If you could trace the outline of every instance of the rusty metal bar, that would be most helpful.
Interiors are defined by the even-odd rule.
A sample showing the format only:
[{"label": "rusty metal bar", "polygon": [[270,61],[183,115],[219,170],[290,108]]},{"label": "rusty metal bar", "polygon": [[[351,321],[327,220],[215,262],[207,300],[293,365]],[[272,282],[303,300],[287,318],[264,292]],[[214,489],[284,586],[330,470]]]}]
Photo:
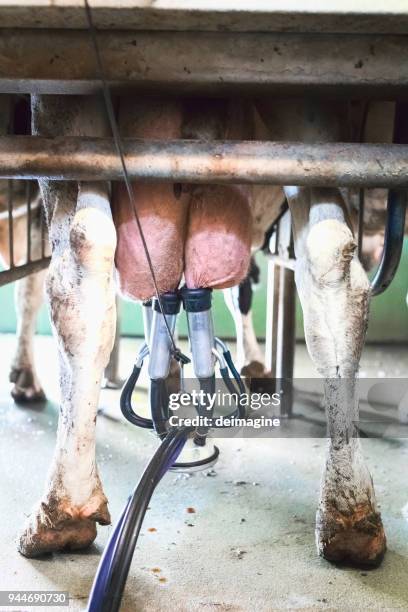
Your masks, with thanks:
[{"label": "rusty metal bar", "polygon": [[[252,183],[309,186],[352,186],[408,188],[408,145],[336,143],[321,143],[307,144],[301,143],[240,141],[210,142],[179,140],[171,141],[124,139],[124,148],[129,176],[134,179],[147,180],[198,183]],[[57,138],[53,139],[31,136],[0,137],[0,178],[36,179],[45,176],[52,180],[122,180],[122,171],[112,138]]]},{"label": "rusty metal bar", "polygon": [[[357,94],[361,97],[378,96],[387,98],[408,94],[408,35],[294,33],[252,32],[232,32],[100,31],[98,35],[109,84],[113,88],[150,92],[225,94],[234,93],[278,95],[304,95],[305,91],[333,96]],[[83,94],[99,92],[100,86],[88,32],[83,30],[2,29],[0,33],[0,93]],[[365,31],[362,23],[359,32]],[[406,15],[400,22],[407,21]]]},{"label": "rusty metal bar", "polygon": [[[368,3],[363,0],[331,0],[330,5],[324,6],[317,0],[298,0],[294,3],[274,1],[252,3],[239,0],[233,3],[229,0],[220,0],[216,3],[193,0],[162,0],[154,2],[143,0],[92,0],[91,5],[97,29],[120,30],[164,30],[241,32],[245,31],[266,32],[287,31],[308,32],[404,33],[408,33],[408,16],[401,0],[376,1]],[[86,28],[87,24],[84,15],[83,0],[31,0],[27,3],[20,0],[9,0],[1,3],[0,20],[4,28],[56,28],[61,29]]]},{"label": "rusty metal bar", "polygon": [[24,277],[48,267],[51,257],[47,257],[18,266],[15,266],[9,269],[0,272],[0,287],[7,284],[18,280]]}]

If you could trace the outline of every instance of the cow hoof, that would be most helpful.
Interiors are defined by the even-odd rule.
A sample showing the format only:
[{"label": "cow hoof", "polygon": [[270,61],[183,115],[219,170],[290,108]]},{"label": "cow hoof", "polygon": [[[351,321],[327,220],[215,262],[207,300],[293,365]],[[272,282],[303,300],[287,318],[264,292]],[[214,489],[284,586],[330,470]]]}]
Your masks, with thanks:
[{"label": "cow hoof", "polygon": [[102,499],[96,497],[81,508],[74,508],[67,503],[52,501],[40,503],[40,509],[31,515],[25,528],[19,539],[18,549],[21,554],[27,557],[36,557],[54,552],[84,549],[90,546],[95,539],[97,534],[96,523],[107,526],[111,522],[106,499],[103,495]]},{"label": "cow hoof", "polygon": [[44,402],[46,398],[45,394],[38,382],[31,368],[23,367],[21,368],[13,367],[10,373],[9,379],[14,385],[11,391],[11,395],[16,403],[27,403]]},{"label": "cow hoof", "polygon": [[361,505],[356,508],[352,514],[343,514],[334,508],[324,511],[318,509],[316,523],[316,540],[319,554],[327,560],[334,563],[342,563],[360,567],[376,567],[380,565],[386,549],[386,539],[380,515],[369,504]]},{"label": "cow hoof", "polygon": [[258,361],[252,361],[241,369],[241,375],[246,378],[256,379],[267,378],[271,378],[271,372],[266,370],[265,365]]}]

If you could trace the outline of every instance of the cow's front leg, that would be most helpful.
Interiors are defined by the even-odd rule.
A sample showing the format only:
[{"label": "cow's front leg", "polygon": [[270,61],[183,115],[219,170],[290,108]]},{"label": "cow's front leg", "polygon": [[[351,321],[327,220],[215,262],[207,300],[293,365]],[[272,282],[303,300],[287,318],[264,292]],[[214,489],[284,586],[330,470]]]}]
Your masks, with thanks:
[{"label": "cow's front leg", "polygon": [[[96,522],[108,524],[110,519],[95,460],[95,433],[96,411],[103,371],[108,361],[114,338],[115,324],[115,299],[112,275],[116,238],[107,195],[95,186],[82,186],[79,191],[76,209],[71,221],[68,214],[58,230],[67,233],[68,241],[63,249],[55,249],[47,278],[47,288],[52,322],[59,346],[60,360],[61,408],[57,437],[57,444],[44,498],[31,516],[20,540],[20,550],[24,555],[32,556],[64,548],[80,548],[88,546],[96,536]],[[68,190],[62,186],[59,195],[63,199],[76,197],[72,187]]]},{"label": "cow's front leg", "polygon": [[287,188],[295,226],[297,263],[296,270],[296,282],[304,314],[305,332],[309,352],[317,368],[325,379],[325,398],[329,433],[328,452],[322,481],[316,528],[317,547],[320,554],[330,561],[338,562],[343,561],[358,564],[377,564],[384,554],[386,541],[380,515],[376,503],[372,480],[364,461],[355,425],[358,421],[358,407],[355,396],[355,381],[367,325],[369,297],[369,282],[356,256],[356,244],[345,219],[344,206],[339,193],[332,189],[302,190]]},{"label": "cow's front leg", "polygon": [[[90,183],[82,184],[44,181],[40,184],[47,217],[52,253],[46,284],[53,330],[58,343],[60,362],[61,407],[58,426],[56,447],[43,498],[33,511],[20,538],[19,549],[25,556],[34,556],[55,550],[85,548],[96,538],[96,523],[108,524],[110,519],[95,460],[95,433],[96,411],[103,371],[108,361],[114,338],[115,322],[115,294],[112,280],[116,235],[105,184]],[[105,136],[108,132],[99,100],[92,98],[68,96],[45,96],[32,98],[33,133],[45,136]]]}]

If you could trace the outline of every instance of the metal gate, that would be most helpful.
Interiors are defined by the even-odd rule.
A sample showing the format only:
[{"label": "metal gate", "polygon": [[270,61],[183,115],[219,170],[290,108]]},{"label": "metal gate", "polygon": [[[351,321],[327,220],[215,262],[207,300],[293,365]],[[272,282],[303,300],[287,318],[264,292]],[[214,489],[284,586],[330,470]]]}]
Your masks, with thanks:
[{"label": "metal gate", "polygon": [[45,220],[40,198],[36,193],[36,183],[32,181],[9,180],[2,181],[4,185],[3,190],[5,197],[5,209],[0,214],[0,223],[1,257],[5,269],[0,271],[0,286],[13,282],[42,269],[48,266],[50,259],[47,248],[48,238]]}]

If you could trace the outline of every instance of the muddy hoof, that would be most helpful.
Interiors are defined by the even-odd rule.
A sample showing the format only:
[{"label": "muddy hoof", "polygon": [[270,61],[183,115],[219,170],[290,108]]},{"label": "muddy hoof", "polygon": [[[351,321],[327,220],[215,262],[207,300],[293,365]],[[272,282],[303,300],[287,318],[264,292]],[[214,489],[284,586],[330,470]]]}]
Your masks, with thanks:
[{"label": "muddy hoof", "polygon": [[376,567],[380,565],[386,549],[386,539],[380,515],[370,507],[362,506],[356,508],[353,514],[348,515],[342,514],[336,509],[326,511],[318,510],[316,524],[316,534],[317,546],[319,554],[330,562],[346,564],[361,567]]},{"label": "muddy hoof", "polygon": [[241,375],[246,378],[253,378],[257,379],[264,378],[271,378],[271,372],[267,371],[263,363],[256,361],[252,361],[241,369]]},{"label": "muddy hoof", "polygon": [[38,382],[33,372],[30,368],[21,368],[13,367],[10,373],[9,379],[14,385],[11,391],[11,395],[16,403],[27,403],[44,402],[46,398],[45,394]]},{"label": "muddy hoof", "polygon": [[96,507],[92,501],[82,508],[74,508],[68,504],[51,502],[47,503],[41,502],[39,510],[31,515],[25,528],[19,539],[18,549],[21,554],[27,557],[36,557],[58,551],[77,550],[89,547],[95,539],[97,534],[96,523],[103,525],[111,524],[106,498]]}]

